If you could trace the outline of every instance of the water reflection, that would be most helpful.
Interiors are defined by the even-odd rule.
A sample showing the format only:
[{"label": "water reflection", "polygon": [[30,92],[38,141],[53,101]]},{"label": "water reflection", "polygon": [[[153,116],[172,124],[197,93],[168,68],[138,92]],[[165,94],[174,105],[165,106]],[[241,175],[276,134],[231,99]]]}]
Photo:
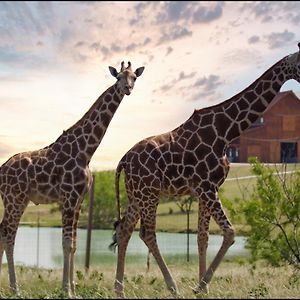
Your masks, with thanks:
[{"label": "water reflection", "polygon": [[[35,266],[47,268],[61,268],[63,264],[62,249],[62,228],[42,228],[20,227],[17,234],[15,246],[15,264],[21,264],[29,266]],[[90,263],[92,266],[115,263],[116,261],[116,253],[111,252],[108,247],[112,240],[112,230],[92,230],[91,254]],[[187,239],[186,234],[168,233],[157,233],[157,240],[162,253],[167,263],[173,259],[185,259],[187,251]],[[134,232],[129,243],[127,253],[127,263],[140,261],[145,263],[148,249],[138,236],[138,232]],[[86,229],[78,229],[77,248],[75,256],[76,266],[84,266],[85,259],[86,239]],[[245,248],[245,238],[238,236],[235,240],[235,244],[231,247],[225,257],[240,256],[247,256],[248,252]],[[208,251],[208,258],[211,259],[217,252],[222,242],[222,236],[214,235],[210,235]],[[190,260],[197,260],[197,241],[196,234],[190,234]],[[6,264],[6,256],[2,261]]]}]

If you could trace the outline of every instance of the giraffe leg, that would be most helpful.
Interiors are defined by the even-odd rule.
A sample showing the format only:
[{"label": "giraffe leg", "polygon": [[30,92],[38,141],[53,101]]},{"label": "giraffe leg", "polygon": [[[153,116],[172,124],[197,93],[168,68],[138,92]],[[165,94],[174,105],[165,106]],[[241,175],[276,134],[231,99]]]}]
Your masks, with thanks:
[{"label": "giraffe leg", "polygon": [[218,197],[217,192],[209,191],[202,194],[202,199],[206,199],[206,204],[210,214],[223,231],[223,241],[221,246],[219,250],[214,259],[205,273],[199,284],[199,286],[196,292],[202,292],[207,290],[207,286],[211,280],[214,273],[222,260],[228,249],[234,242],[234,230],[231,224],[225,214],[220,201]]},{"label": "giraffe leg", "polygon": [[72,295],[75,296],[75,290],[76,284],[74,280],[74,268],[75,254],[77,247],[77,226],[80,212],[80,208],[76,211],[75,215],[75,219],[73,223],[73,238],[72,236],[73,245],[71,249],[70,264],[70,283]]},{"label": "giraffe leg", "polygon": [[[199,266],[199,282],[201,282],[203,277],[206,272],[206,254],[208,245],[209,231],[210,214],[208,209],[204,202],[200,199],[199,200],[199,208],[198,229],[198,235],[197,240],[198,244]],[[203,293],[208,293],[208,284],[204,286],[204,288]],[[198,292],[197,289],[194,291]]]},{"label": "giraffe leg", "polygon": [[[2,248],[1,250],[3,255],[3,249],[6,253],[9,275],[10,287],[13,293],[19,294],[16,278],[14,263],[14,251],[15,239],[20,220],[24,211],[28,204],[29,200],[22,198],[15,199],[11,197],[4,197],[4,204],[5,210],[3,218],[1,225],[1,240]],[[13,205],[14,209],[14,213],[8,213],[6,209],[9,204]]]},{"label": "giraffe leg", "polygon": [[127,247],[131,236],[137,222],[139,218],[139,214],[136,206],[130,205],[127,212],[121,220],[116,229],[117,242],[118,246],[118,253],[117,266],[115,284],[114,284],[116,296],[119,298],[125,298],[124,290],[123,285],[124,274],[125,264],[125,259]]},{"label": "giraffe leg", "polygon": [[62,217],[63,229],[63,236],[62,241],[64,261],[63,270],[63,279],[62,286],[63,290],[67,293],[68,297],[72,298],[72,293],[70,287],[70,283],[71,273],[74,271],[71,267],[72,258],[71,260],[73,249],[74,244],[73,241],[73,226],[75,218],[75,213],[76,215],[75,209],[73,208],[68,207],[68,208],[63,207]]},{"label": "giraffe leg", "polygon": [[[147,207],[147,209],[141,210],[141,217],[140,238],[142,239],[149,249],[149,250],[155,258],[164,277],[166,284],[168,288],[173,294],[178,295],[178,289],[174,280],[161,254],[158,247],[157,243],[155,230],[156,226],[156,214],[157,204],[153,207]],[[149,201],[152,202],[154,201]]]},{"label": "giraffe leg", "polygon": [[1,275],[2,265],[4,250],[4,244],[2,231],[2,227],[0,224],[0,277]]}]

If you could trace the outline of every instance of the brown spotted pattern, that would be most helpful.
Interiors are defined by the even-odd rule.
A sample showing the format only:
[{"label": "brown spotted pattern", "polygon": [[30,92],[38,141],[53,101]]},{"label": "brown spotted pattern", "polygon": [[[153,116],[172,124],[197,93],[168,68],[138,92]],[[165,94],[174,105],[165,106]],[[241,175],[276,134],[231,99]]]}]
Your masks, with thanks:
[{"label": "brown spotted pattern", "polygon": [[[230,99],[217,105],[195,111],[189,119],[177,128],[164,134],[147,138],[139,142],[128,151],[120,161],[116,171],[116,191],[118,206],[119,208],[119,176],[123,169],[125,173],[125,181],[128,198],[128,207],[123,217],[118,220],[116,227],[116,241],[118,245],[118,257],[115,290],[118,297],[124,297],[123,287],[124,265],[127,244],[138,220],[141,219],[140,236],[156,259],[165,279],[168,288],[176,294],[177,287],[161,255],[157,244],[155,232],[156,222],[156,211],[161,195],[177,196],[189,194],[195,196],[199,201],[198,234],[199,270],[199,285],[194,292],[207,292],[209,283],[214,272],[228,249],[234,242],[234,229],[225,214],[218,196],[218,189],[225,180],[229,171],[229,162],[226,157],[226,150],[231,141],[237,137],[259,117],[271,102],[286,80],[295,79],[300,83],[300,63],[299,54],[295,53],[280,60],[247,88]],[[208,230],[211,216],[225,233],[222,245],[211,265],[206,270],[206,253],[209,235]]]},{"label": "brown spotted pattern", "polygon": [[4,215],[0,227],[0,260],[5,250],[7,256],[11,289],[18,291],[15,274],[13,256],[15,238],[20,219],[30,200],[37,205],[58,202],[62,202],[63,246],[64,258],[63,287],[70,297],[75,294],[74,273],[74,254],[76,250],[76,236],[77,224],[81,205],[84,195],[91,185],[91,173],[89,169],[89,162],[100,143],[113,116],[125,95],[129,95],[133,88],[136,77],[141,75],[144,68],[138,68],[134,73],[131,69],[130,62],[128,67],[124,68],[124,62],[119,73],[114,68],[110,67],[111,74],[117,78],[117,82],[106,90],[96,101],[84,116],[74,125],[67,130],[52,144],[40,150],[21,153],[15,155],[2,165],[0,169],[0,192],[4,205]]}]

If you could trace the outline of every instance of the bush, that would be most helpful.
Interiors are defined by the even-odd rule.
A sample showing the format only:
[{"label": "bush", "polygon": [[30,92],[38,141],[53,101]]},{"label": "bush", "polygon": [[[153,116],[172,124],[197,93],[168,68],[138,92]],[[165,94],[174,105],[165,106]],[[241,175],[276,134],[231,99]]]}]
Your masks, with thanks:
[{"label": "bush", "polygon": [[291,174],[285,173],[287,165],[283,165],[282,173],[276,168],[275,172],[271,167],[262,164],[255,159],[251,159],[252,173],[258,176],[257,185],[249,200],[244,203],[242,207],[247,222],[250,226],[249,236],[247,239],[247,246],[251,252],[253,261],[261,258],[265,259],[273,265],[278,266],[284,262],[287,262],[300,269],[300,235],[299,231],[300,219],[300,171],[295,171]]},{"label": "bush", "polygon": [[[93,229],[112,229],[114,221],[117,219],[117,210],[115,190],[115,171],[102,171],[100,172],[94,172],[95,177],[94,192],[93,220]],[[120,188],[120,197],[121,207],[124,207],[124,202],[128,203],[127,202],[127,195],[125,191],[124,180],[124,176],[121,175],[119,184]],[[89,202],[86,198],[86,201],[84,201],[82,211],[87,214]]]}]

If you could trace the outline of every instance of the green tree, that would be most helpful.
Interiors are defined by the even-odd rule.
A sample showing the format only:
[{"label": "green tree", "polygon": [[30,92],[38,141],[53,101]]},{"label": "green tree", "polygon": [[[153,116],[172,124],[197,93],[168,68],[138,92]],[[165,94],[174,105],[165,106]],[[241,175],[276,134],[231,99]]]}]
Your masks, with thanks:
[{"label": "green tree", "polygon": [[[113,227],[113,223],[117,218],[117,211],[115,191],[115,171],[101,171],[99,172],[94,172],[95,178],[94,196],[93,217],[93,228],[110,229]],[[120,181],[120,195],[121,207],[124,207],[124,202],[127,201],[127,195],[125,191],[123,176],[121,176]],[[82,212],[86,214],[88,210],[89,201],[86,199],[83,205]]]},{"label": "green tree", "polygon": [[247,246],[251,252],[253,260],[262,258],[277,266],[285,262],[291,264],[297,268],[300,268],[300,235],[299,231],[300,221],[300,170],[289,173],[286,172],[286,164],[280,172],[277,167],[275,171],[271,167],[264,165],[253,158],[249,160],[252,167],[252,171],[257,177],[257,186],[249,200],[246,200],[242,207],[247,222],[250,226],[249,236],[247,239]]}]

